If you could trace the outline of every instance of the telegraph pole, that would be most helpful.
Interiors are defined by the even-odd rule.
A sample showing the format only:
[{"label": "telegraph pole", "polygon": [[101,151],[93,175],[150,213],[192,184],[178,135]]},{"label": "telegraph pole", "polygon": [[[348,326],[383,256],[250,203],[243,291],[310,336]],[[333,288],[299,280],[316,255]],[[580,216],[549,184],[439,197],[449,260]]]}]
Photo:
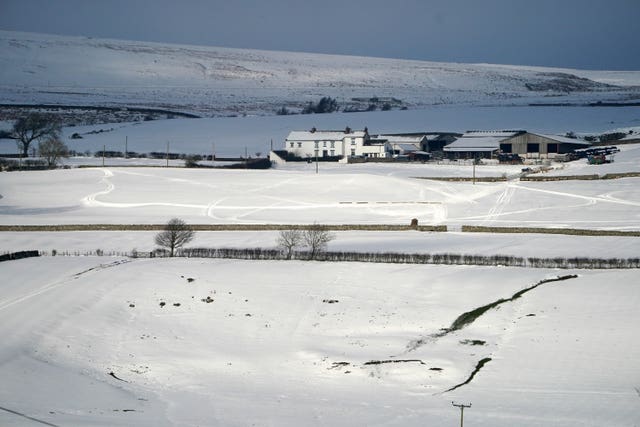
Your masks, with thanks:
[{"label": "telegraph pole", "polygon": [[454,407],[459,407],[461,411],[460,426],[461,427],[463,427],[463,418],[464,410],[465,408],[469,408],[473,405],[471,403],[468,405],[461,404],[457,404],[452,401],[453,402],[451,402]]},{"label": "telegraph pole", "polygon": [[105,157],[106,145],[103,145],[102,160],[102,167],[106,166],[105,165]]},{"label": "telegraph pole", "polygon": [[166,166],[168,169],[169,165],[169,141],[167,141],[166,158]]},{"label": "telegraph pole", "polygon": [[125,149],[124,158],[127,159],[128,157],[127,153],[128,149],[128,136],[125,136]]},{"label": "telegraph pole", "polygon": [[473,185],[475,185],[476,181],[476,157],[474,154],[473,163]]}]

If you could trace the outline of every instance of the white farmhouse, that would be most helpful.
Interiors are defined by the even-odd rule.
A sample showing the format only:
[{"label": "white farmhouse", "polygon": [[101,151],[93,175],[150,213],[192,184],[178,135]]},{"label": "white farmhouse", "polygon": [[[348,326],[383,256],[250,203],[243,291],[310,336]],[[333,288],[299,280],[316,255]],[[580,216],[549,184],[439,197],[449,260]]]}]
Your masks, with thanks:
[{"label": "white farmhouse", "polygon": [[347,127],[344,131],[326,130],[318,130],[313,128],[309,131],[292,131],[285,140],[285,150],[290,153],[298,157],[307,158],[340,157],[344,158],[353,157],[387,157],[389,152],[389,144],[385,141],[381,141],[371,140],[366,128],[362,131],[355,131]]}]

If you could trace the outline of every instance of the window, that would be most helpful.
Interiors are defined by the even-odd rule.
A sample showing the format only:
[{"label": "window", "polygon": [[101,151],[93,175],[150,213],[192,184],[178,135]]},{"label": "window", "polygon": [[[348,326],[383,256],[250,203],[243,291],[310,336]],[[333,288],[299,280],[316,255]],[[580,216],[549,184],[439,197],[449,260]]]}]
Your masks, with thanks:
[{"label": "window", "polygon": [[330,146],[331,148],[335,148],[335,141],[331,141]]},{"label": "window", "polygon": [[354,137],[352,140],[351,138],[351,145],[356,145],[356,141]]},{"label": "window", "polygon": [[335,156],[335,150],[331,149],[333,150],[330,150],[330,154],[331,156]]},{"label": "window", "polygon": [[294,142],[290,142],[290,148],[294,148]]},{"label": "window", "polygon": [[355,149],[351,149],[351,156],[355,156],[356,155],[356,151]]},{"label": "window", "polygon": [[559,151],[558,149],[559,147],[557,143],[550,143],[548,144],[547,145],[547,152],[550,153],[558,153]]},{"label": "window", "polygon": [[323,141],[323,147],[327,147],[327,141]]},{"label": "window", "polygon": [[297,144],[298,148],[301,148],[302,146],[302,142],[298,142]]},{"label": "window", "polygon": [[317,148],[315,149],[319,148],[319,141],[314,141],[314,148]]}]

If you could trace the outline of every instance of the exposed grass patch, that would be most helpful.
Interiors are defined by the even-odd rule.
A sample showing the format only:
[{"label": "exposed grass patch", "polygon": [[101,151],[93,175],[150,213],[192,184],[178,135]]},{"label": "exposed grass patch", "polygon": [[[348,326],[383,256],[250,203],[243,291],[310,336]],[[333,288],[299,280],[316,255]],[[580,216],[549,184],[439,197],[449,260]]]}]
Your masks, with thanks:
[{"label": "exposed grass patch", "polygon": [[502,304],[513,301],[519,298],[526,293],[545,283],[568,280],[579,277],[576,275],[566,275],[555,278],[542,280],[533,285],[514,293],[510,298],[503,298],[464,313],[457,317],[449,327],[441,329],[439,332],[418,339],[410,342],[407,346],[407,351],[412,351],[428,343],[443,337],[449,334],[460,330],[468,326],[488,311]]},{"label": "exposed grass patch", "polygon": [[364,366],[377,365],[395,363],[418,363],[422,365],[427,365],[422,360],[418,359],[393,359],[389,360],[374,360],[366,362],[363,364]]},{"label": "exposed grass patch", "polygon": [[482,346],[486,344],[486,341],[482,340],[473,340],[468,339],[460,341],[460,344],[466,345],[477,346]]},{"label": "exposed grass patch", "polygon": [[543,284],[551,282],[562,281],[579,277],[576,275],[566,275],[551,279],[545,279],[531,286],[516,292],[512,297],[505,299],[500,299],[491,303],[462,314],[452,323],[450,327],[444,330],[445,331],[440,333],[444,335],[459,330],[471,324],[478,318],[488,311],[502,304],[513,301],[519,298],[526,293],[534,289]]},{"label": "exposed grass patch", "polygon": [[485,365],[492,360],[492,359],[488,357],[480,360],[470,375],[467,379],[467,380],[449,389],[444,391],[443,393],[446,393],[454,390],[470,383],[476,375],[484,366]]}]

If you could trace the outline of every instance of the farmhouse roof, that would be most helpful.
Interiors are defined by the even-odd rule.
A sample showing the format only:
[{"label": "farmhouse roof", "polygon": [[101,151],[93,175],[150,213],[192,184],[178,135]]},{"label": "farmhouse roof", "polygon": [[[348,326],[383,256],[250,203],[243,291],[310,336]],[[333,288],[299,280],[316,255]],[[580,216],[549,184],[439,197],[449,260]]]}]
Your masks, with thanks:
[{"label": "farmhouse roof", "polygon": [[334,140],[342,140],[346,137],[354,138],[355,137],[365,137],[366,132],[362,131],[351,131],[349,134],[344,131],[324,130],[319,130],[315,131],[291,131],[286,140],[299,141],[311,141]]}]

